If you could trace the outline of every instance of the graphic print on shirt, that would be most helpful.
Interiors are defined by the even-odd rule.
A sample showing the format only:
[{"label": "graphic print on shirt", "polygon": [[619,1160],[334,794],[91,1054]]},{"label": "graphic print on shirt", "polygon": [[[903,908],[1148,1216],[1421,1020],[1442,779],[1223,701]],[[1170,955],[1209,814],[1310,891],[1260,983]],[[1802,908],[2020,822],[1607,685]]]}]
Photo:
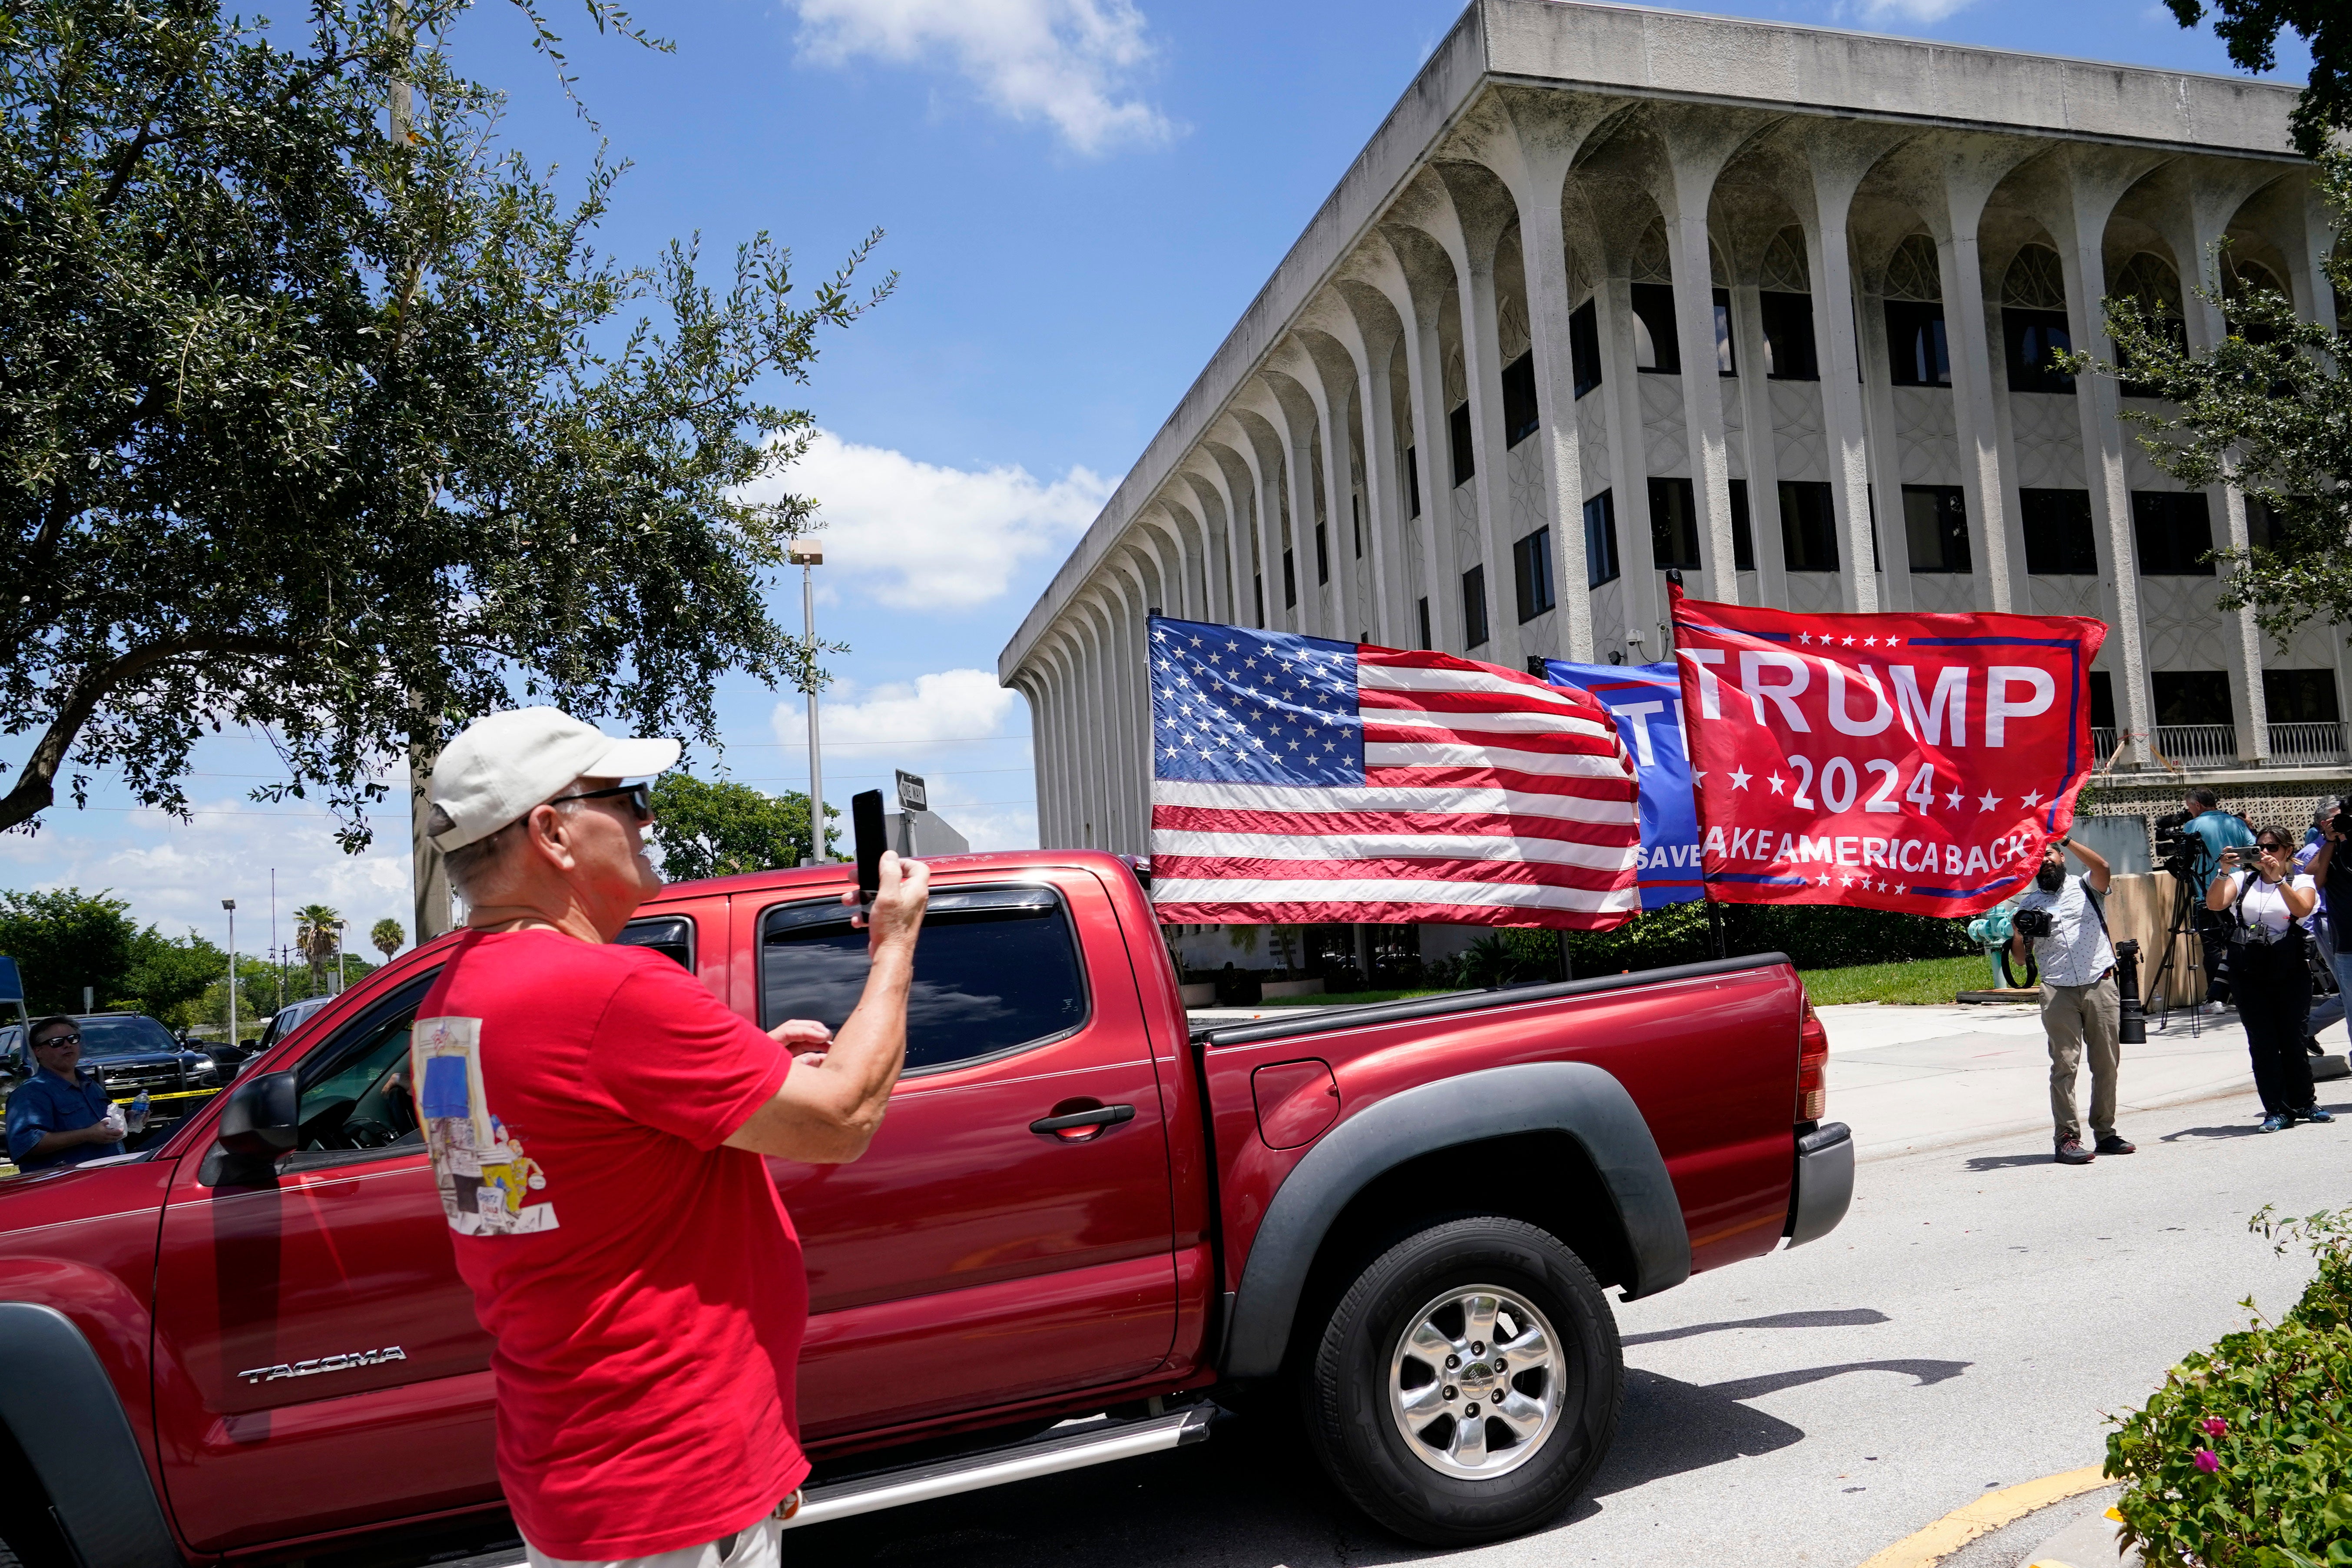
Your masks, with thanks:
[{"label": "graphic print on shirt", "polygon": [[552,1202],[530,1197],[545,1190],[546,1175],[487,1105],[479,1058],[480,1019],[466,1017],[419,1019],[413,1031],[411,1069],[419,1114],[445,1215],[455,1232],[470,1236],[529,1234],[559,1228]]}]

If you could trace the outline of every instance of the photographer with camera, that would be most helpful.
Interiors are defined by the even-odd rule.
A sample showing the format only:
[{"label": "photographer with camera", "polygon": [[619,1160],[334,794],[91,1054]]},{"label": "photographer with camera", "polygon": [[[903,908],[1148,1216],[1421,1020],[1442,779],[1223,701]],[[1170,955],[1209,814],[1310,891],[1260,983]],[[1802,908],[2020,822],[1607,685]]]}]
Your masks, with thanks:
[{"label": "photographer with camera", "polygon": [[[2137,1149],[2114,1128],[2119,1059],[2120,1000],[2113,952],[2099,900],[2112,879],[2108,864],[2097,853],[2068,838],[2048,844],[2032,889],[2021,898],[2013,920],[2012,952],[2021,960],[2030,947],[2042,975],[2042,1012],[2052,1065],[2051,1097],[2057,1163],[2075,1166],[2093,1163],[2095,1152],[2083,1147],[2074,1087],[2087,1042],[2092,1079],[2090,1118],[2097,1154],[2130,1154]],[[2084,874],[2069,875],[2064,861],[2068,850],[2084,863]]]},{"label": "photographer with camera", "polygon": [[[2243,818],[2220,809],[2218,796],[2212,790],[2200,787],[2187,793],[2182,811],[2172,817],[2158,819],[2158,829],[2170,827],[2191,842],[2193,852],[2187,879],[2198,899],[2203,899],[2227,852],[2252,845],[2255,835]],[[2195,918],[2210,1004],[2217,1010],[2232,1003],[2233,989],[2227,962],[2232,952],[2227,922],[2215,917],[2209,908],[2200,908]]]},{"label": "photographer with camera", "polygon": [[2225,918],[2237,1010],[2246,1029],[2252,1068],[2264,1113],[2260,1131],[2284,1131],[2298,1120],[2332,1122],[2332,1114],[2317,1107],[2305,1042],[2311,986],[2301,921],[2317,907],[2315,878],[2294,872],[2294,846],[2283,832],[2266,828],[2256,834],[2252,855],[2235,847],[2226,848],[2206,894],[2206,910]]}]

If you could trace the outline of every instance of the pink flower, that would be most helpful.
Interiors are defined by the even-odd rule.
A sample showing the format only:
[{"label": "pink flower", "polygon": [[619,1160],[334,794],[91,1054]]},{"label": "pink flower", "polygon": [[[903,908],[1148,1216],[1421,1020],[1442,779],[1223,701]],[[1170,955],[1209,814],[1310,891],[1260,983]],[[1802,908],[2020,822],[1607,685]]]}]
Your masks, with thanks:
[{"label": "pink flower", "polygon": [[2219,1458],[2211,1449],[2200,1448],[2195,1451],[2194,1459],[2197,1468],[2201,1471],[2208,1474],[2217,1473],[2221,1467]]},{"label": "pink flower", "polygon": [[2200,1423],[2205,1432],[2210,1436],[2217,1438],[2225,1435],[2228,1429],[2228,1424],[2225,1419],[2217,1417],[2207,1417]]}]

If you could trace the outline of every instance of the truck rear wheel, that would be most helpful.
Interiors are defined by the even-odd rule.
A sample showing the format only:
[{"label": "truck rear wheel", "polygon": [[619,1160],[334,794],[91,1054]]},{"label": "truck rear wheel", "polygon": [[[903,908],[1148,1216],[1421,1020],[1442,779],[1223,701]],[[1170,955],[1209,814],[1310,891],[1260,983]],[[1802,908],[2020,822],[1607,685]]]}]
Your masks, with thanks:
[{"label": "truck rear wheel", "polygon": [[1509,1218],[1479,1217],[1440,1224],[1399,1242],[1362,1270],[1331,1312],[1300,1382],[1309,1441],[1335,1482],[1367,1515],[1405,1537],[1431,1545],[1459,1546],[1517,1534],[1552,1519],[1587,1486],[1612,1440],[1624,1382],[1618,1331],[1602,1289],[1573,1251],[1539,1227]]}]

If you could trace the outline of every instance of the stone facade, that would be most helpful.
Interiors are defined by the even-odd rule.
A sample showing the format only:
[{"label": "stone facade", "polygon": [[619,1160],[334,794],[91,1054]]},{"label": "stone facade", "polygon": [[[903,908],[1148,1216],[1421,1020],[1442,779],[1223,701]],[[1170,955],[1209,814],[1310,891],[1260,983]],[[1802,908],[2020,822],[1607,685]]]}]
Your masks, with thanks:
[{"label": "stone facade", "polygon": [[[1512,667],[1538,658],[1644,662],[1668,648],[1663,569],[1680,563],[1693,595],[1814,611],[1983,610],[2097,616],[2111,627],[2094,690],[2117,800],[2176,793],[2185,775],[2281,799],[2317,797],[2344,775],[2339,698],[2352,668],[2336,631],[2311,626],[2283,648],[2242,613],[2221,613],[2204,549],[2243,547],[2260,521],[2233,489],[2183,496],[2137,447],[2116,381],[2040,372],[2053,343],[2109,356],[2101,299],[2128,293],[2174,317],[2192,347],[2223,331],[2206,293],[2272,286],[2330,324],[2337,306],[2319,264],[2336,236],[2285,132],[2292,88],[1600,5],[1476,0],[1444,41],[1080,542],[1000,658],[1000,677],[1032,703],[1043,844],[1149,852],[1147,612],[1456,652]],[[1525,581],[1539,532],[1549,589]]]}]

